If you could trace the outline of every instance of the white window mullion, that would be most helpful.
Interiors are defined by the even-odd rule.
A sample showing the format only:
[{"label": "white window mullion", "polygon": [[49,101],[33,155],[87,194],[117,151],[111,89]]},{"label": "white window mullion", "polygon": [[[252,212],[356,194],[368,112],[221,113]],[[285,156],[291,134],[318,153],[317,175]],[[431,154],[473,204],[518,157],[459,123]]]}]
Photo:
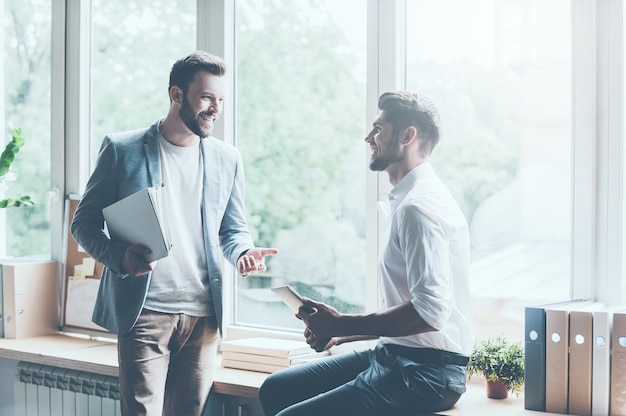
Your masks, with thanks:
[{"label": "white window mullion", "polygon": [[[65,118],[64,134],[65,140],[65,189],[67,193],[80,193],[86,184],[90,173],[89,169],[90,151],[89,147],[90,127],[90,56],[91,34],[91,0],[66,0],[65,55]],[[54,133],[60,132],[58,125],[53,124]]]},{"label": "white window mullion", "polygon": [[[377,106],[378,98],[383,92],[402,89],[405,84],[403,66],[404,60],[404,20],[402,11],[404,6],[404,0],[368,0],[367,52],[367,113],[365,131],[369,132],[371,128],[371,123],[376,117],[378,110]],[[366,190],[367,255],[366,276],[367,285],[366,292],[366,304],[369,309],[377,308],[379,291],[378,282],[378,246],[379,236],[383,230],[384,220],[380,215],[377,202],[389,192],[390,188],[387,175],[373,172],[367,169]]]},{"label": "white window mullion", "polygon": [[[213,135],[229,144],[235,144],[235,127],[236,123],[235,104],[235,79],[235,41],[234,37],[235,19],[235,1],[223,0],[197,0],[196,6],[197,10],[197,49],[222,57],[225,61],[227,69],[226,78],[226,96],[223,113],[214,128]],[[233,334],[232,324],[234,323],[235,309],[235,288],[238,275],[228,262],[222,261],[223,269],[223,292],[225,301],[223,307],[223,324],[225,332],[223,336],[227,337]]]},{"label": "white window mullion", "polygon": [[[596,1],[596,96],[597,148],[596,213],[595,217],[597,246],[596,251],[594,285],[595,299],[612,305],[624,302],[624,289],[622,264],[623,246],[622,234],[624,208],[623,203],[623,177],[624,173],[623,136],[624,95],[623,76],[624,68],[623,55],[623,8],[621,0]],[[574,281],[574,288],[579,289],[583,276]]]},{"label": "white window mullion", "polygon": [[[6,130],[6,123],[5,116],[6,118],[5,101],[6,93],[4,79],[5,78],[4,74],[6,70],[4,60],[0,64],[3,74],[2,78],[0,78],[0,91],[2,98],[0,102],[0,131],[5,132]],[[6,232],[0,232],[0,256],[6,256],[7,250]],[[6,224],[6,210],[0,208],[0,225],[3,230],[7,229]],[[2,43],[0,46],[0,51],[4,57],[5,55],[4,46],[5,44],[6,28],[0,36]],[[3,151],[7,143],[4,137],[0,141],[0,152]],[[4,7],[0,7],[0,18],[5,22],[5,12]],[[0,193],[0,199],[4,198],[4,194]]]},{"label": "white window mullion", "polygon": [[596,135],[595,102],[596,98],[595,71],[595,6],[593,1],[572,1],[572,113],[573,154],[572,161],[572,256],[572,297],[588,298],[593,296],[593,282],[596,272],[595,268],[596,242],[595,236],[596,228],[596,173],[595,169]]},{"label": "white window mullion", "polygon": [[48,200],[49,206],[51,233],[51,258],[60,260],[63,256],[63,245],[58,243],[64,241],[63,224],[63,218],[64,202],[62,197],[65,193],[65,167],[66,163],[65,150],[65,71],[66,41],[65,37],[66,29],[66,0],[52,0],[52,8],[51,59],[51,157],[53,162],[51,166],[51,188],[58,190],[57,198]]},{"label": "white window mullion", "polygon": [[208,1],[197,0],[197,48],[221,57],[225,60],[227,68],[226,78],[227,82],[227,97],[225,101],[223,114],[214,129],[213,135],[231,144],[234,142],[235,110],[235,88],[234,84],[235,76],[234,29],[234,19],[235,1],[215,0]]},{"label": "white window mullion", "polygon": [[596,299],[612,305],[624,302],[624,284],[621,279],[622,271],[622,240],[623,214],[622,191],[623,161],[622,147],[623,133],[623,33],[623,12],[621,0],[597,1],[597,124],[598,145],[597,156],[598,171],[597,214],[597,251],[595,289]]},{"label": "white window mullion", "polygon": [[[626,278],[626,271],[624,267],[624,262],[626,259],[626,232],[624,232],[624,218],[626,215],[626,205],[624,199],[626,192],[626,146],[624,146],[624,121],[626,118],[626,107],[624,104],[624,80],[626,77],[626,54],[624,54],[624,48],[626,45],[626,30],[624,30],[626,19],[626,8],[624,8],[623,3],[619,2],[619,7],[618,14],[621,25],[621,32],[617,41],[620,47],[620,53],[616,55],[620,62],[619,71],[616,75],[621,80],[620,87],[620,100],[621,114],[619,115],[620,125],[619,133],[614,135],[617,146],[617,151],[619,151],[621,173],[619,177],[621,181],[619,198],[620,218],[620,227],[621,239],[620,268],[613,278],[613,279],[620,283],[616,286],[620,289],[615,295],[619,295],[618,303],[622,303],[626,302],[626,285],[624,282]],[[616,283],[612,281],[611,284]]]}]

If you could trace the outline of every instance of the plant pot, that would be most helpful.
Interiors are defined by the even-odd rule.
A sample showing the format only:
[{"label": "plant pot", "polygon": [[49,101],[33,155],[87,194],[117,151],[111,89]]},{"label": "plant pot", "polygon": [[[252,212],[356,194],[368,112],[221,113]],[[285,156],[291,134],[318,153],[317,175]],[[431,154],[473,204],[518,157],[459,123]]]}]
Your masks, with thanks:
[{"label": "plant pot", "polygon": [[506,385],[503,381],[499,380],[494,381],[486,380],[486,385],[487,397],[493,399],[506,399],[508,396],[508,390]]}]

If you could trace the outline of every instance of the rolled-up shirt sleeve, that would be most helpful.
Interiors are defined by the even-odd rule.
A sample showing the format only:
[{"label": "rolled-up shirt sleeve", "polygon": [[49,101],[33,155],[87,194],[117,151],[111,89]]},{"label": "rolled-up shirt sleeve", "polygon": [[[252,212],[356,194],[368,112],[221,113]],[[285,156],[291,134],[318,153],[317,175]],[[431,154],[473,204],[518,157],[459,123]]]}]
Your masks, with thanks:
[{"label": "rolled-up shirt sleeve", "polygon": [[446,235],[448,227],[427,214],[421,211],[415,205],[405,205],[398,214],[396,226],[397,226],[398,243],[405,259],[407,285],[412,297],[411,302],[419,316],[429,325],[437,330],[441,330],[450,317],[451,309],[451,292],[449,262],[448,256],[449,250],[447,246],[449,239]]}]

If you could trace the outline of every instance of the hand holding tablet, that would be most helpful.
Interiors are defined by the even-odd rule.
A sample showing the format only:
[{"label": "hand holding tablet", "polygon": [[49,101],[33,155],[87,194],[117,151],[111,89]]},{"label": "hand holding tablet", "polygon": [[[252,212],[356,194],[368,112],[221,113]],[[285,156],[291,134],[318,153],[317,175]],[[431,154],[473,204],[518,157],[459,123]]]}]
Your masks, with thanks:
[{"label": "hand holding tablet", "polygon": [[[281,298],[285,304],[286,304],[296,313],[298,313],[300,307],[304,305],[300,295],[292,288],[287,285],[280,286],[271,288],[271,290]],[[309,313],[315,312],[315,309],[309,307],[305,307],[304,310]]]}]

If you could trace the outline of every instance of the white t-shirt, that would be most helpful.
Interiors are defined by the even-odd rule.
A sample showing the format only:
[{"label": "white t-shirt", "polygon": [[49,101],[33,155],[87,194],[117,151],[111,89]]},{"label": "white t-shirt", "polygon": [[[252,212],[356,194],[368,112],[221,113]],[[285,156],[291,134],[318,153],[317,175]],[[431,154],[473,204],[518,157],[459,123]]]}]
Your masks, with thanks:
[{"label": "white t-shirt", "polygon": [[169,238],[172,245],[169,255],[159,260],[153,273],[144,308],[167,313],[183,313],[193,316],[208,316],[214,314],[210,293],[208,274],[204,249],[201,213],[203,185],[203,169],[200,142],[193,146],[181,147],[171,144],[159,133],[163,187],[160,191],[159,207],[165,220]]},{"label": "white t-shirt", "polygon": [[391,211],[386,234],[383,239],[379,262],[381,274],[384,307],[388,308],[410,301],[421,318],[439,331],[401,337],[381,337],[380,342],[398,344],[413,347],[429,347],[469,355],[474,342],[474,324],[469,295],[469,234],[466,220],[458,205],[446,187],[435,174],[431,164],[427,163],[414,168],[392,189],[389,196]]}]

